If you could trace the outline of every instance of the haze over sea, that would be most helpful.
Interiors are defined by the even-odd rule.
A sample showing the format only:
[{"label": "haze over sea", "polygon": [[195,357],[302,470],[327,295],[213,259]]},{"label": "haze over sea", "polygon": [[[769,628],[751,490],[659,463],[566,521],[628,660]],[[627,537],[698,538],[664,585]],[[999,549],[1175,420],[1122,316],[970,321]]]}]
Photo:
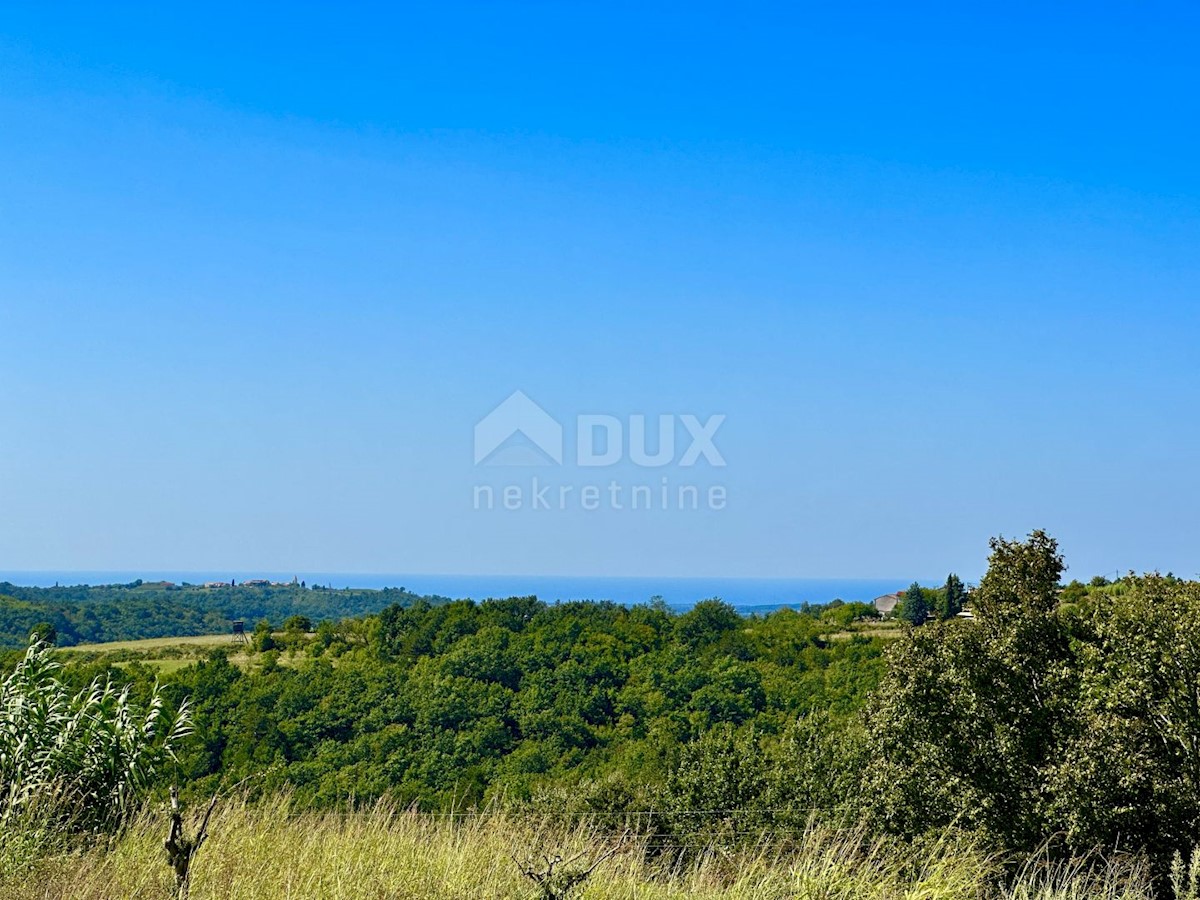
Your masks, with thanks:
[{"label": "haze over sea", "polygon": [[[882,594],[904,589],[914,578],[874,579],[646,577],[397,574],[365,574],[305,572],[199,572],[153,571],[148,572],[20,571],[0,573],[0,580],[27,586],[128,583],[135,580],[198,584],[206,582],[263,578],[287,583],[295,579],[336,588],[367,588],[402,587],[419,594],[478,599],[534,595],[547,602],[574,600],[609,600],[626,605],[646,602],[659,595],[672,607],[685,609],[706,598],[719,597],[744,612],[765,611],[804,603],[823,604],[839,598],[848,601],[869,601]],[[941,584],[941,579],[916,579],[927,585]]]}]

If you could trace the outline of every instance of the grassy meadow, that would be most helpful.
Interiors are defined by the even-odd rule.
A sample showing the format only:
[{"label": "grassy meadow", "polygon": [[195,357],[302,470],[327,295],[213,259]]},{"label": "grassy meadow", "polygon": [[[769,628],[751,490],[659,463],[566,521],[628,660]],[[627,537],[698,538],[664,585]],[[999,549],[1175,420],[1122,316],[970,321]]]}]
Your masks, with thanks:
[{"label": "grassy meadow", "polygon": [[233,646],[232,636],[227,633],[196,636],[173,636],[83,644],[76,645],[70,648],[70,652],[88,653],[105,653],[123,651],[145,652],[169,649],[185,649],[202,648],[207,649],[220,646]]},{"label": "grassy meadow", "polygon": [[[229,633],[193,636],[174,636],[81,644],[58,650],[65,663],[95,663],[124,667],[137,663],[146,665],[160,674],[173,673],[209,656],[212,650],[225,650],[230,663],[245,669],[253,663],[253,655],[248,644],[235,642]],[[282,654],[278,661],[286,665],[291,657]]]},{"label": "grassy meadow", "polygon": [[[211,836],[195,859],[190,895],[193,900],[340,900],[371,898],[399,900],[500,900],[553,897],[727,900],[1100,900],[1146,900],[1152,895],[1136,871],[1109,864],[1085,874],[1082,867],[1028,867],[1014,878],[1002,879],[999,862],[960,840],[944,839],[921,849],[849,831],[814,827],[781,841],[777,835],[761,845],[738,850],[706,849],[682,861],[652,838],[601,834],[587,824],[571,828],[498,813],[459,817],[419,815],[380,806],[362,813],[300,813],[283,797],[251,806],[235,800],[218,807],[210,827]],[[0,877],[0,896],[13,900],[154,900],[173,897],[173,878],[161,845],[167,829],[165,813],[148,812],[108,847],[44,856],[34,867]],[[580,856],[573,866],[585,867],[615,848],[575,893],[545,893],[518,868],[544,868],[544,855]]]}]

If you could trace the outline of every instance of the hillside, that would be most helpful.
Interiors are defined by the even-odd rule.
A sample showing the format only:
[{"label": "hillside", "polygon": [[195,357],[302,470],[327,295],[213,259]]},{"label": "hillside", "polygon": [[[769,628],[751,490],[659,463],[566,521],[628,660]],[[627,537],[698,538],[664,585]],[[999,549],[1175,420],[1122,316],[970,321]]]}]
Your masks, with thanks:
[{"label": "hillside", "polygon": [[165,637],[229,634],[232,620],[244,620],[251,629],[259,619],[279,622],[295,615],[330,621],[375,613],[392,604],[408,605],[419,600],[434,604],[448,601],[444,597],[416,595],[401,588],[367,589],[335,589],[289,584],[199,586],[133,582],[128,584],[27,587],[0,581],[0,647],[24,647],[33,628],[45,622],[54,628],[59,646]]}]

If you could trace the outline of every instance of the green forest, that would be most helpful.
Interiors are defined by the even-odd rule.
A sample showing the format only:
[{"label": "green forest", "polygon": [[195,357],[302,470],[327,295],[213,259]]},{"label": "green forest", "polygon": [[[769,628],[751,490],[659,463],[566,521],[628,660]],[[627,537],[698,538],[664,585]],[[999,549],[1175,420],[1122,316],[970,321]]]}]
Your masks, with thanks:
[{"label": "green forest", "polygon": [[[153,711],[143,775],[119,796],[125,804],[133,793],[159,803],[173,784],[190,805],[233,791],[252,807],[285,798],[291,815],[347,813],[383,803],[428,816],[486,811],[651,838],[657,853],[694,854],[800,839],[816,826],[846,828],[926,854],[952,834],[989,860],[1008,860],[991,877],[999,884],[1027,860],[1126,859],[1161,893],[1183,883],[1200,826],[1200,583],[1155,574],[1064,583],[1064,562],[1052,537],[1037,531],[1024,540],[994,539],[986,576],[969,594],[953,576],[942,589],[911,587],[895,618],[884,621],[871,605],[847,602],[746,617],[716,598],[679,614],[658,601],[630,607],[598,602],[547,604],[532,597],[452,602],[384,592],[372,598],[286,587],[255,600],[264,614],[243,648],[222,644],[166,670],[135,650],[80,651],[8,651],[8,702],[35,683],[38,664],[53,672],[64,709],[101,685],[129,709]],[[315,618],[317,593],[347,604],[391,601],[370,614]],[[106,609],[120,600],[62,596],[52,600],[63,610]],[[122,807],[86,827],[120,828],[129,819]],[[46,602],[5,584],[16,605]],[[86,831],[68,814],[61,827]],[[175,715],[187,724],[168,738]],[[229,599],[212,596],[212,615]]]},{"label": "green forest", "polygon": [[233,619],[253,623],[263,619],[280,622],[293,615],[333,621],[375,613],[392,604],[408,604],[421,599],[431,603],[447,602],[445,597],[421,597],[402,588],[367,589],[335,588],[302,584],[234,584],[211,587],[136,581],[127,584],[26,587],[0,581],[0,647],[24,648],[32,631],[41,624],[53,628],[58,646],[152,638],[228,633]]},{"label": "green forest", "polygon": [[[643,810],[653,804],[677,761],[678,750],[708,735],[746,735],[773,756],[801,736],[801,723],[840,723],[855,714],[882,675],[886,637],[863,634],[862,623],[875,621],[872,607],[858,603],[745,618],[720,600],[707,600],[680,615],[659,604],[626,607],[592,601],[550,605],[531,598],[391,605],[375,616],[319,623],[294,615],[275,629],[261,621],[253,633],[246,665],[230,663],[235,644],[205,651],[205,658],[162,679],[164,696],[174,706],[188,700],[197,735],[179,750],[176,777],[202,795],[218,781],[252,779],[261,791],[288,786],[299,804],[321,806],[368,802],[385,795],[430,811],[498,801],[526,803],[569,793],[583,808]],[[114,651],[119,667],[103,654],[68,654],[68,676],[80,686],[102,673],[146,696],[160,674],[129,651]]]}]

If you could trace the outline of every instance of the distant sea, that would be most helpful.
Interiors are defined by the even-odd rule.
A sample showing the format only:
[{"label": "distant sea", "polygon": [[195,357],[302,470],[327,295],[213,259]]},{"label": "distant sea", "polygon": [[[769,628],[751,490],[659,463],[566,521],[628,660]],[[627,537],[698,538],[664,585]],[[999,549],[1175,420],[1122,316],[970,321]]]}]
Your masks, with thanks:
[{"label": "distant sea", "polygon": [[608,600],[627,605],[646,602],[657,595],[676,609],[686,609],[703,599],[718,597],[745,612],[763,612],[807,603],[824,604],[836,599],[867,602],[878,596],[904,589],[916,579],[927,585],[941,582],[907,577],[884,579],[739,578],[564,576],[369,574],[282,572],[189,572],[167,571],[133,572],[42,571],[0,571],[0,579],[17,585],[38,586],[127,583],[135,580],[197,583],[262,578],[289,583],[294,577],[307,583],[342,588],[404,588],[417,594],[476,599],[534,595],[547,602],[574,600]]}]

